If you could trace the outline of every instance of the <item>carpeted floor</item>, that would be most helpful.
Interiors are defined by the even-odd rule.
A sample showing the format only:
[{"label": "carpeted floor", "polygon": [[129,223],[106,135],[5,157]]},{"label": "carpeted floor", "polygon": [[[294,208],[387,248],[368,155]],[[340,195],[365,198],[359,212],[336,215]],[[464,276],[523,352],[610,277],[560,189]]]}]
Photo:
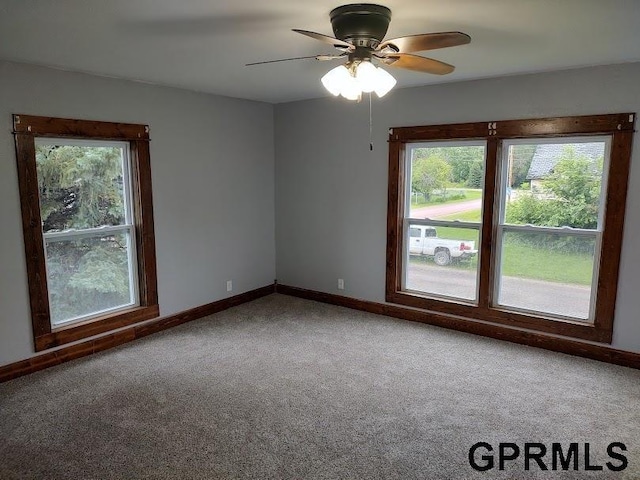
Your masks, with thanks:
[{"label": "carpeted floor", "polygon": [[[276,294],[123,346],[0,385],[0,479],[12,479],[366,479],[609,479],[640,479],[640,372],[630,369]],[[541,471],[534,462],[527,472],[521,459],[485,472],[476,472],[469,467],[468,448],[482,440],[497,449],[500,442],[513,442],[523,448],[525,442],[561,443],[566,450],[571,442],[580,442],[580,471]],[[629,466],[623,472],[584,471],[584,442],[591,444],[591,463],[605,466],[609,442],[625,442]],[[543,460],[551,467],[550,455]]]}]

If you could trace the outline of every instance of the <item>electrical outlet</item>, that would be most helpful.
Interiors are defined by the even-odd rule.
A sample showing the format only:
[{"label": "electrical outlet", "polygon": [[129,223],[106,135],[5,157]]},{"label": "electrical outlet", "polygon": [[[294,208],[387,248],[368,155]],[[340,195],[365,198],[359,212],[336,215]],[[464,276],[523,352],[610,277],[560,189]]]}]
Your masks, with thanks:
[{"label": "electrical outlet", "polygon": [[232,284],[232,280],[228,280],[226,283],[226,286],[227,292],[231,292],[233,287]]},{"label": "electrical outlet", "polygon": [[344,290],[344,279],[338,279],[338,287],[336,287],[340,290]]}]

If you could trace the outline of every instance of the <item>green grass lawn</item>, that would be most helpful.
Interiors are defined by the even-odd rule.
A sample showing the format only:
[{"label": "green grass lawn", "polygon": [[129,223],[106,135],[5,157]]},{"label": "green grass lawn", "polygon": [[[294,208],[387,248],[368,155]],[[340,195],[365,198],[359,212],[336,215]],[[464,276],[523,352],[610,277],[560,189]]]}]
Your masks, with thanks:
[{"label": "green grass lawn", "polygon": [[481,209],[471,210],[464,212],[456,213],[446,216],[439,217],[439,219],[446,220],[457,220],[469,222],[480,222],[481,216]]},{"label": "green grass lawn", "polygon": [[[447,227],[437,227],[438,237],[446,239],[453,239],[460,240],[475,241],[477,248],[478,236],[478,230],[474,229]],[[480,222],[480,209],[454,214],[448,216],[438,217],[442,220],[458,220],[468,222]]]},{"label": "green grass lawn", "polygon": [[[507,241],[503,247],[502,275],[542,280],[554,282],[587,285],[591,285],[593,262],[593,255],[581,253],[565,253]],[[478,230],[472,229],[449,227],[436,227],[439,238],[476,242],[476,248],[478,248]],[[454,219],[471,222],[480,220],[480,210],[475,210],[445,217],[450,220]],[[463,262],[459,268],[476,268],[477,257],[468,262]]]},{"label": "green grass lawn", "polygon": [[590,285],[592,278],[593,257],[587,254],[558,252],[507,242],[504,246],[502,268],[502,273],[507,276],[522,277],[557,282],[584,285]]},{"label": "green grass lawn", "polygon": [[414,208],[418,208],[428,206],[437,205],[441,205],[453,203],[462,202],[470,200],[478,199],[482,197],[482,191],[478,189],[451,189],[447,192],[451,195],[458,193],[464,193],[465,198],[460,199],[460,198],[444,200],[439,196],[432,196],[432,199],[429,201],[424,201],[422,198],[415,202],[412,196],[411,207]]}]

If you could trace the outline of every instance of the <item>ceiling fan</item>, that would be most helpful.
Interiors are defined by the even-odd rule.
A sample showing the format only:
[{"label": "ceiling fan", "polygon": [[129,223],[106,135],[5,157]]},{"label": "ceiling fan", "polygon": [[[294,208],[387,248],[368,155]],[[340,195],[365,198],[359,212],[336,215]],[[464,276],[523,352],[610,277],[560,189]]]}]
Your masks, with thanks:
[{"label": "ceiling fan", "polygon": [[397,82],[388,72],[374,65],[374,61],[382,65],[425,73],[440,75],[451,73],[455,67],[444,62],[412,54],[417,52],[468,44],[471,40],[468,35],[460,32],[425,33],[384,40],[391,18],[391,10],[384,6],[373,4],[350,4],[335,8],[330,13],[330,19],[335,37],[305,30],[293,29],[293,31],[333,46],[342,53],[336,54],[326,54],[250,63],[246,66],[312,58],[323,61],[346,58],[346,62],[328,72],[321,80],[326,89],[336,96],[341,95],[350,100],[360,100],[362,92],[374,92],[382,98]]}]

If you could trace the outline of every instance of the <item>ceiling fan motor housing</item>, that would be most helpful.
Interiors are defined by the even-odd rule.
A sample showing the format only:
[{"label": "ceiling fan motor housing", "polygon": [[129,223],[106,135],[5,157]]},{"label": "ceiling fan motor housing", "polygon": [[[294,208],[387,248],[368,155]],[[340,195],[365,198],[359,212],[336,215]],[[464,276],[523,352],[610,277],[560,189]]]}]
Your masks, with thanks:
[{"label": "ceiling fan motor housing", "polygon": [[330,13],[330,19],[335,37],[352,44],[357,47],[374,48],[380,43],[385,36],[391,19],[391,11],[386,7],[374,4],[350,4],[335,8]]}]

